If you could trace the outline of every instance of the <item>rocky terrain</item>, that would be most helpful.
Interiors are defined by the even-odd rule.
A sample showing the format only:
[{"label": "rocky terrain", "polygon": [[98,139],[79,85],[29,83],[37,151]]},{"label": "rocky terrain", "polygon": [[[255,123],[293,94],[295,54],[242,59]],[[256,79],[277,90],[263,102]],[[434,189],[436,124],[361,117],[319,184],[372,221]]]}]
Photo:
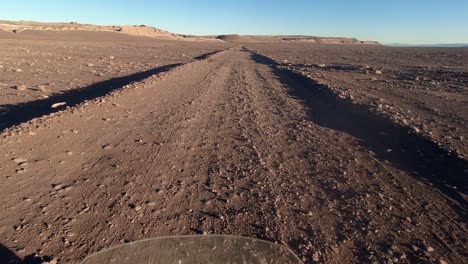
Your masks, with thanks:
[{"label": "rocky terrain", "polygon": [[58,95],[69,96],[76,90],[83,90],[95,85],[94,90],[107,90],[113,85],[105,80],[129,77],[139,73],[153,70],[163,66],[176,65],[193,61],[197,57],[229,46],[215,43],[176,42],[168,40],[156,40],[149,38],[128,36],[110,32],[93,32],[89,31],[77,32],[38,32],[31,31],[20,34],[4,34],[0,40],[0,116],[5,116],[0,122],[0,129],[13,122],[12,115],[16,116],[21,106],[29,102],[41,102],[48,108],[55,102],[49,101]]},{"label": "rocky terrain", "polygon": [[375,45],[330,45],[305,43],[213,41],[172,41],[110,32],[25,30],[19,34],[0,33],[0,121],[2,125],[0,137],[0,263],[78,263],[92,253],[129,242],[158,236],[224,234],[258,238],[288,246],[306,263],[467,263],[467,177],[466,120],[467,49],[392,48]]}]

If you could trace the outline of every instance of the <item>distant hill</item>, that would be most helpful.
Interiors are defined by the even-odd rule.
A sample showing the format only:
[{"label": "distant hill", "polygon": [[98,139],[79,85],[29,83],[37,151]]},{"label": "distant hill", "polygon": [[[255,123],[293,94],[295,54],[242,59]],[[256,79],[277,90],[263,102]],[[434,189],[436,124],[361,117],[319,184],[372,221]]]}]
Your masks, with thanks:
[{"label": "distant hill", "polygon": [[380,45],[380,43],[373,41],[361,41],[355,38],[335,37],[327,37],[307,36],[297,35],[285,36],[242,35],[232,34],[228,35],[200,36],[189,35],[173,33],[153,27],[142,25],[132,25],[120,26],[116,25],[110,26],[106,26],[87,24],[81,24],[76,22],[62,23],[44,23],[32,21],[4,21],[0,20],[0,31],[12,33],[20,33],[24,31],[72,31],[76,30],[85,31],[93,31],[116,32],[130,35],[139,36],[180,40],[204,40],[215,41],[238,42],[296,42],[326,44],[353,44]]},{"label": "distant hill", "polygon": [[124,33],[130,35],[148,37],[170,39],[199,40],[208,40],[212,41],[214,39],[189,35],[184,35],[173,33],[156,28],[143,25],[129,25],[121,26],[115,25],[111,26],[107,26],[88,24],[81,24],[76,22],[62,23],[46,23],[31,21],[4,21],[0,20],[0,30],[12,33],[20,33],[24,31],[95,31]]},{"label": "distant hill", "polygon": [[321,37],[313,36],[291,35],[292,36],[284,35],[279,35],[277,36],[273,35],[269,36],[265,35],[243,35],[231,34],[229,35],[225,35],[211,36],[217,39],[232,42],[302,42],[324,44],[361,44],[380,45],[380,43],[373,41],[361,41],[355,38],[335,37]]}]

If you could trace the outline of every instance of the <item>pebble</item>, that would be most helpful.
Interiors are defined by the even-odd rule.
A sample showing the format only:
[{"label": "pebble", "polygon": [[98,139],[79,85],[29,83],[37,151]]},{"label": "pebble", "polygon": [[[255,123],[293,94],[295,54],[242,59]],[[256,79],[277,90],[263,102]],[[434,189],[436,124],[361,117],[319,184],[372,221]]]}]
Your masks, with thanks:
[{"label": "pebble", "polygon": [[434,248],[429,246],[428,246],[426,250],[429,252],[434,252]]},{"label": "pebble", "polygon": [[19,157],[15,158],[14,157],[13,161],[18,164],[21,163],[23,163],[27,161],[27,159]]},{"label": "pebble", "polygon": [[414,126],[411,128],[417,133],[421,132],[420,131],[420,129]]},{"label": "pebble", "polygon": [[447,264],[447,262],[442,259],[439,259],[439,264]]},{"label": "pebble", "polygon": [[18,86],[13,86],[14,89],[21,91],[24,91],[28,88],[24,85],[16,85]]},{"label": "pebble", "polygon": [[56,103],[52,104],[51,108],[58,108],[58,107],[66,105],[66,102],[58,102],[60,103]]},{"label": "pebble", "polygon": [[53,184],[52,187],[56,190],[58,190],[62,188],[64,186],[60,184]]},{"label": "pebble", "polygon": [[380,75],[384,73],[380,70],[376,70],[375,73],[376,75]]},{"label": "pebble", "polygon": [[104,145],[101,147],[106,150],[112,149],[114,147],[112,145],[108,144]]},{"label": "pebble", "polygon": [[331,248],[334,253],[337,254],[339,253],[339,248],[336,246],[332,246]]},{"label": "pebble", "polygon": [[315,262],[319,262],[320,258],[319,260],[319,256],[318,252],[314,252],[312,256],[312,260]]}]

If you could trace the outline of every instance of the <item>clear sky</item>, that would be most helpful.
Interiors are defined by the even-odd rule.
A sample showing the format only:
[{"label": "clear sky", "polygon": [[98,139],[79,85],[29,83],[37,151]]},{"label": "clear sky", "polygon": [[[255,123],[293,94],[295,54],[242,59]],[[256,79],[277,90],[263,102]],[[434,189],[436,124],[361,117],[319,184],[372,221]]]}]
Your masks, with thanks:
[{"label": "clear sky", "polygon": [[125,0],[0,0],[0,19],[11,20],[32,20],[44,22],[66,22],[75,21],[83,23],[103,24],[107,25],[142,24],[149,25],[177,33],[196,34],[224,34],[228,33],[251,34],[298,34],[324,36],[337,36],[356,37],[362,40],[375,40],[385,43],[410,43],[414,44],[433,43],[468,43],[468,0],[292,0]]}]

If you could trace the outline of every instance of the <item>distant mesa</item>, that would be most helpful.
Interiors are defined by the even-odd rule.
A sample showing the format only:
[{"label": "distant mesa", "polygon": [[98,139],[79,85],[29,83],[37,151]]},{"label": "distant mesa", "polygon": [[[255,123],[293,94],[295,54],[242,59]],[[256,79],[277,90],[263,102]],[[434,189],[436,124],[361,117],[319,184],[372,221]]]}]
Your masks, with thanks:
[{"label": "distant mesa", "polygon": [[158,29],[159,28],[148,27],[144,25],[140,25],[138,26],[123,26],[115,30],[116,31],[132,35],[151,37],[158,37],[176,39],[180,36],[179,35],[162,30]]},{"label": "distant mesa", "polygon": [[269,35],[246,35],[231,34],[227,35],[219,35],[214,38],[221,40],[231,42],[304,42],[308,43],[329,44],[355,44],[376,45],[380,45],[380,43],[375,41],[361,41],[355,38],[335,37],[325,37],[309,36],[295,35],[291,36],[285,35]]},{"label": "distant mesa", "polygon": [[285,35],[247,35],[229,34],[209,36],[198,36],[173,33],[153,27],[141,24],[142,25],[110,26],[106,26],[87,24],[81,24],[77,22],[59,23],[45,23],[30,21],[4,21],[0,20],[0,30],[12,33],[20,33],[23,31],[71,31],[75,30],[86,31],[92,31],[115,32],[137,36],[168,39],[217,41],[234,42],[299,42],[325,44],[353,44],[380,45],[380,43],[373,41],[361,41],[355,38],[335,37],[323,37],[311,36],[293,35],[289,36]]}]

